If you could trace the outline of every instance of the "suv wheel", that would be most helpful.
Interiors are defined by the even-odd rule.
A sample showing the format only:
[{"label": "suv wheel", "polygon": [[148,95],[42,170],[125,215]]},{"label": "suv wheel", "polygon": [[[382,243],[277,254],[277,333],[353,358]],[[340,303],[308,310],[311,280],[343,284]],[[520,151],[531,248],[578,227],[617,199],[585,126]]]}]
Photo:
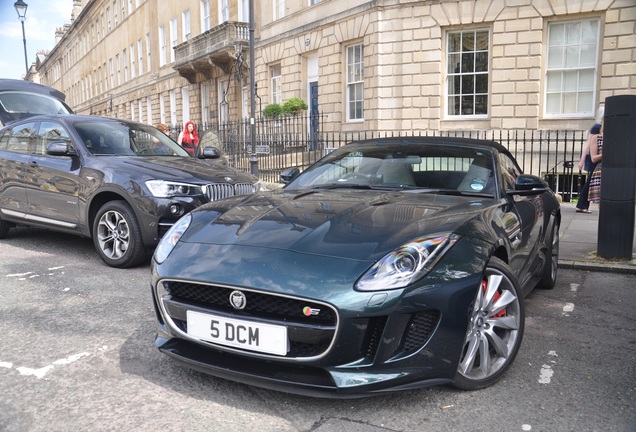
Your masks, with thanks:
[{"label": "suv wheel", "polygon": [[125,201],[112,201],[103,205],[98,212],[93,225],[93,239],[95,247],[99,255],[105,263],[112,267],[121,268],[133,267],[142,263],[146,257],[146,251],[142,239],[137,219],[131,207]]}]

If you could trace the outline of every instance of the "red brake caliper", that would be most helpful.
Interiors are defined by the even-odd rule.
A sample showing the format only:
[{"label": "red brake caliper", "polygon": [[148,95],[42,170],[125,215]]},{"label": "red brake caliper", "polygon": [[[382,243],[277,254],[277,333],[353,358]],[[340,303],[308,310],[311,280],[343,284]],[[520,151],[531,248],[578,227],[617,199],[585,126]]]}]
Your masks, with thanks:
[{"label": "red brake caliper", "polygon": [[[495,314],[491,315],[491,317],[498,318],[502,317],[506,315],[506,310],[504,309]],[[487,282],[484,278],[484,280],[482,280],[482,289],[484,294],[486,293],[487,287]],[[493,299],[493,303],[502,295],[498,292],[496,292],[494,297]]]}]

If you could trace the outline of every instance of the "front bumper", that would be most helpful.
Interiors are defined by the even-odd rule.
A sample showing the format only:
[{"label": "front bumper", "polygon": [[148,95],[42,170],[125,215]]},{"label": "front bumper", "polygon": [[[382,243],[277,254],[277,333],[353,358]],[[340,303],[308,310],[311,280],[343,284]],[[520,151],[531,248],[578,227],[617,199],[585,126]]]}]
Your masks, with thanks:
[{"label": "front bumper", "polygon": [[[354,280],[343,279],[347,264],[333,258],[313,257],[311,265],[306,266],[296,257],[294,273],[307,275],[312,269],[326,268],[332,270],[324,285],[311,292],[312,296],[294,297],[300,302],[317,302],[331,306],[336,316],[333,330],[325,347],[306,355],[292,350],[285,356],[265,354],[212,344],[192,338],[184,331],[188,323],[182,319],[186,310],[205,311],[216,314],[227,314],[237,318],[288,325],[299,340],[304,337],[298,328],[314,334],[312,324],[293,317],[285,320],[270,312],[262,314],[253,311],[237,312],[218,303],[194,299],[166,290],[163,284],[177,279],[161,273],[166,269],[153,263],[152,293],[158,321],[156,347],[183,365],[219,377],[271,389],[311,396],[349,398],[448,383],[454,380],[469,321],[469,311],[481,280],[487,255],[473,255],[474,259],[451,272],[442,264],[467,256],[458,248],[453,248],[445,260],[424,279],[426,283],[400,290],[364,293],[351,290]],[[274,297],[288,296],[286,286],[279,286],[279,293],[246,287],[246,283],[227,285],[227,281],[217,284],[182,278],[177,283],[216,290],[236,289]],[[288,253],[282,252],[280,257],[271,259],[270,264],[275,267],[278,260],[291,262]],[[239,266],[246,271],[245,280],[251,280],[250,267]],[[325,331],[331,325],[328,321],[316,326]],[[343,287],[331,289],[339,279]],[[227,292],[213,296],[224,300]],[[280,283],[290,276],[281,275]]]}]

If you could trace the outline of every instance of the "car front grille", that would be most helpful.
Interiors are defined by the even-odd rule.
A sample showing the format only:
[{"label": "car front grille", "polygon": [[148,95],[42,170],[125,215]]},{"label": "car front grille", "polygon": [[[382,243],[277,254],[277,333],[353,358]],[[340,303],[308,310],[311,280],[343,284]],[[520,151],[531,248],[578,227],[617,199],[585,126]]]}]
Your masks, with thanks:
[{"label": "car front grille", "polygon": [[209,200],[213,201],[238,195],[250,194],[255,192],[255,188],[253,184],[249,183],[239,183],[235,184],[223,183],[215,183],[213,184],[208,184],[203,186],[204,193]]},{"label": "car front grille", "polygon": [[[235,310],[229,301],[230,295],[236,289],[218,286],[176,281],[164,281],[163,285],[166,291],[170,294],[171,300],[178,303],[202,308],[211,312],[231,314],[234,318],[264,320],[272,324],[287,326],[290,348],[286,358],[303,358],[319,356],[328,349],[334,339],[337,323],[337,312],[331,307],[327,305],[297,298],[275,295],[240,289],[247,299],[245,309]],[[172,320],[183,332],[187,332],[187,325],[185,317],[171,316]],[[304,314],[308,310],[312,310],[314,314]]]}]

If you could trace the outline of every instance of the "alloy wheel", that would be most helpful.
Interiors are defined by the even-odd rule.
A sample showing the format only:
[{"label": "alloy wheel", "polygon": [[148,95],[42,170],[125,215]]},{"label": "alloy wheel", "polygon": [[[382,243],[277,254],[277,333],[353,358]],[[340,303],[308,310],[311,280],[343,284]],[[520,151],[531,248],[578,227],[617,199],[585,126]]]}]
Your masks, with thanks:
[{"label": "alloy wheel", "polygon": [[458,370],[459,375],[472,384],[466,387],[481,388],[487,386],[495,382],[503,371],[513,360],[518,350],[523,333],[523,307],[516,286],[506,274],[493,266],[489,266],[483,279],[474,304]]}]

